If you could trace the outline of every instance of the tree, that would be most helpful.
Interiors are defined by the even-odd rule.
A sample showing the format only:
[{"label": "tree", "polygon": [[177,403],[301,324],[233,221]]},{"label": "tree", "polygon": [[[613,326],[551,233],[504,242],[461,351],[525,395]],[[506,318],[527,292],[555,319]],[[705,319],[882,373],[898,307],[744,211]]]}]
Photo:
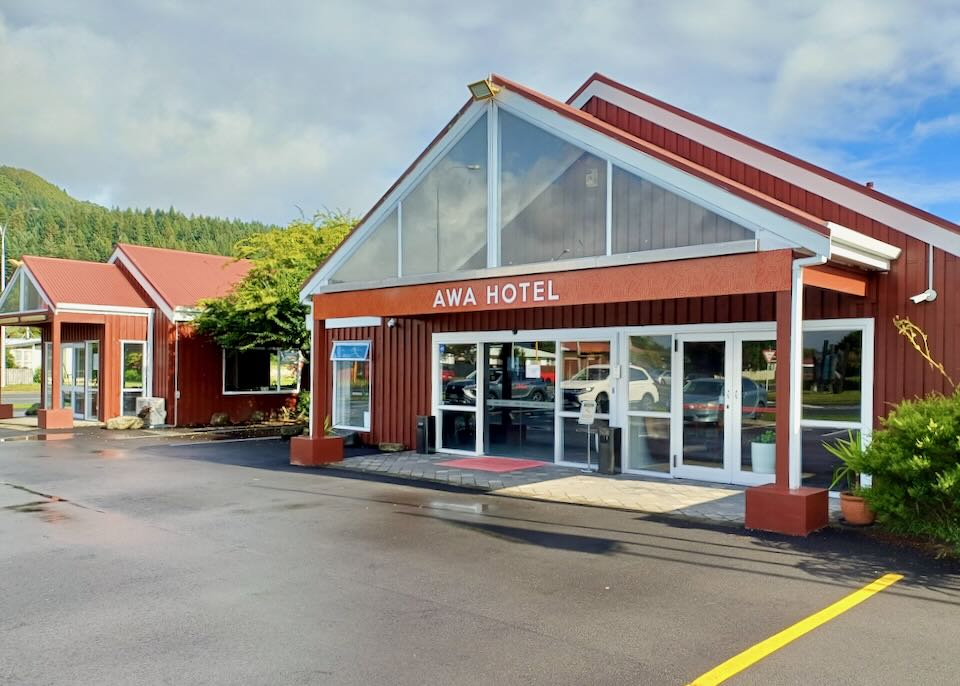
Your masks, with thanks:
[{"label": "tree", "polygon": [[197,331],[212,338],[223,348],[240,350],[264,347],[309,350],[309,338],[305,325],[308,308],[300,302],[299,292],[303,283],[323,260],[336,248],[355,224],[355,220],[342,213],[323,212],[316,215],[312,221],[296,220],[288,226],[249,236],[235,243],[234,253],[237,258],[250,260],[254,265],[241,282],[225,297],[203,301],[201,313],[193,320]]}]

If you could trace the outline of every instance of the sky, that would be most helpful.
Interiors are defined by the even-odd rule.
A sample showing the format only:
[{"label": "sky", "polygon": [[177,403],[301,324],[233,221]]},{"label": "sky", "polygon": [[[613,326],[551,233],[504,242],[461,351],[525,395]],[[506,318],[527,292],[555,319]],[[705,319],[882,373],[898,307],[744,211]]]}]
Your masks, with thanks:
[{"label": "sky", "polygon": [[595,71],[745,134],[957,222],[960,209],[960,4],[953,0],[791,1],[712,0],[549,2],[423,0],[406,2],[302,0],[0,0],[0,163],[32,170],[77,197],[109,206],[177,208],[182,211],[280,223],[326,208],[363,215],[467,100],[467,84],[495,72],[563,101]]}]

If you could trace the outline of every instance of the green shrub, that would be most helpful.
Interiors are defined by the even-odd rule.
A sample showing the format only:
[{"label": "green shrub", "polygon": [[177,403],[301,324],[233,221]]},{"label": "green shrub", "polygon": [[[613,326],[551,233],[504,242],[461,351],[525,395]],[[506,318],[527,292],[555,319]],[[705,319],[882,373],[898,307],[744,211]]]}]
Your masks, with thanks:
[{"label": "green shrub", "polygon": [[42,368],[37,368],[33,374],[33,383],[37,384],[41,383],[42,377]]},{"label": "green shrub", "polygon": [[310,399],[310,392],[308,391],[301,390],[298,395],[296,405],[296,414],[299,419],[305,420],[309,417]]},{"label": "green shrub", "polygon": [[882,422],[882,428],[874,433],[872,441],[864,456],[863,470],[873,476],[872,488],[863,491],[879,522],[892,531],[933,538],[949,544],[960,551],[960,389],[951,396],[933,395],[900,403]]}]

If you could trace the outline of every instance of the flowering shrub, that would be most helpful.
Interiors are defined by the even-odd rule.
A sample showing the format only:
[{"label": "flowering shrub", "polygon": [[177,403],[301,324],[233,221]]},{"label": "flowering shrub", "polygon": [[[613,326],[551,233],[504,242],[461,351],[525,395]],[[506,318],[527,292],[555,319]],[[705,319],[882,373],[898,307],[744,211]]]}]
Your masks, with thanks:
[{"label": "flowering shrub", "polygon": [[947,543],[960,552],[960,390],[949,396],[934,394],[921,399],[902,401],[882,422],[882,428],[874,433],[872,441],[864,456],[863,471],[873,475],[873,486],[862,492],[875,512],[879,522],[892,531],[928,537]]}]

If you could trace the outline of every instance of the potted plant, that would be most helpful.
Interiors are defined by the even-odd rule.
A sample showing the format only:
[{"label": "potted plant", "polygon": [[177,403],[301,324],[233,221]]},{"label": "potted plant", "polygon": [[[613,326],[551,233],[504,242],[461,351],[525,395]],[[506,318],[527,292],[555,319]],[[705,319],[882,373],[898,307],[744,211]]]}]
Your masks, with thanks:
[{"label": "potted plant", "polygon": [[769,429],[756,436],[751,443],[751,461],[753,473],[758,474],[774,474],[776,469],[776,435],[775,431]]},{"label": "potted plant", "polygon": [[864,457],[860,432],[848,431],[848,439],[837,439],[834,444],[822,443],[825,449],[840,461],[834,472],[831,490],[839,484],[843,483],[844,487],[840,494],[841,510],[844,519],[848,524],[863,526],[873,524],[875,515],[862,495],[861,474]]}]

